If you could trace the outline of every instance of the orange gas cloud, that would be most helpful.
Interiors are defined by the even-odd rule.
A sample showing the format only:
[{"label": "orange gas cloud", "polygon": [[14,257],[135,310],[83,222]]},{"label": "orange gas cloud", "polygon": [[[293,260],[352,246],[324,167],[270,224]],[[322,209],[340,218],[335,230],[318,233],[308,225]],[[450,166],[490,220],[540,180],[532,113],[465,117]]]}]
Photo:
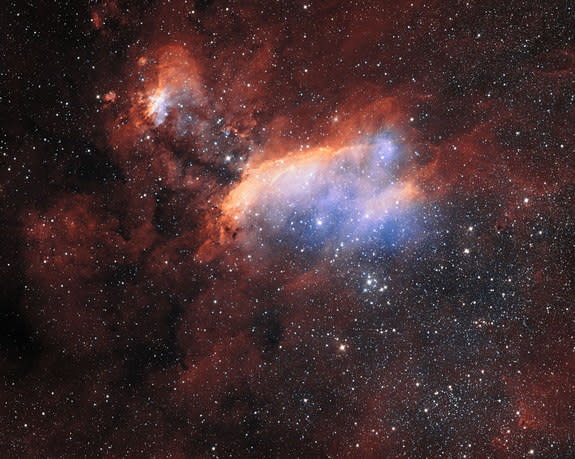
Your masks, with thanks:
[{"label": "orange gas cloud", "polygon": [[[141,134],[146,131],[161,126],[181,135],[196,130],[204,117],[199,115],[207,102],[202,83],[200,67],[185,45],[173,44],[160,47],[143,55],[134,57],[135,61],[131,64],[135,77],[126,89],[131,104],[115,122],[116,135],[126,140]],[[118,91],[113,90],[103,97],[104,102],[115,102]],[[109,94],[115,95],[111,100]]]},{"label": "orange gas cloud", "polygon": [[[224,200],[221,206],[224,215],[235,220],[242,220],[258,202],[269,198],[280,199],[289,199],[290,194],[308,193],[315,183],[322,183],[329,175],[329,169],[334,163],[349,162],[360,168],[367,167],[365,146],[351,146],[337,150],[327,147],[313,149],[300,155],[288,156],[282,159],[267,160],[252,168],[248,167],[240,182],[230,192]],[[385,211],[394,204],[396,200],[413,199],[418,195],[417,185],[411,181],[407,181],[393,188],[392,192],[372,195],[367,198],[365,209],[372,215],[376,215]],[[367,170],[361,171],[367,175]]]}]

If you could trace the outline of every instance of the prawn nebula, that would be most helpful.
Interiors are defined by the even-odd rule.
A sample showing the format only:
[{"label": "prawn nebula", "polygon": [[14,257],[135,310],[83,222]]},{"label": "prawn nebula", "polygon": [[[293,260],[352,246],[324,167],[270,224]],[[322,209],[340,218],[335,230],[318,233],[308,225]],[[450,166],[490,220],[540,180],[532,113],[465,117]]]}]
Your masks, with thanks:
[{"label": "prawn nebula", "polygon": [[573,1],[379,1],[95,0],[32,2],[7,0],[2,17],[0,177],[2,227],[0,336],[1,414],[0,444],[7,457],[21,457],[570,458],[575,457],[575,8]]}]

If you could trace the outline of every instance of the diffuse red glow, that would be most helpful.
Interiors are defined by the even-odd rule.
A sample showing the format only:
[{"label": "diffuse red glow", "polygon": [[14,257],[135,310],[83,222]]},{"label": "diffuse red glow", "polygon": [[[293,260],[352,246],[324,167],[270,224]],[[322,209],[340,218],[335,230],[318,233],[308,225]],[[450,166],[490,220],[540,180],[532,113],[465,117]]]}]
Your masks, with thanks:
[{"label": "diffuse red glow", "polygon": [[15,229],[6,234],[15,247],[5,269],[20,280],[8,295],[15,300],[5,316],[11,319],[2,365],[7,369],[3,434],[15,456],[96,454],[195,457],[529,457],[570,457],[574,431],[572,273],[573,103],[572,91],[573,57],[570,18],[552,5],[400,2],[251,2],[102,2],[74,7],[85,21],[77,65],[66,64],[66,79],[39,75],[27,88],[58,88],[58,102],[31,106],[16,78],[8,93],[31,114],[9,141],[2,210]]}]

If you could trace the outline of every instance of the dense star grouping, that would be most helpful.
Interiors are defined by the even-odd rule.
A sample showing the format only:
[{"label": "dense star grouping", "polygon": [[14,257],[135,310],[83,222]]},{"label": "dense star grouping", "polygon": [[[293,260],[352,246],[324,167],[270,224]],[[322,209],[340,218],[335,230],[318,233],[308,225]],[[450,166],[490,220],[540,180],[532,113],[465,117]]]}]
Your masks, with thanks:
[{"label": "dense star grouping", "polygon": [[9,457],[77,456],[228,457],[575,457],[574,173],[575,71],[575,6],[572,2],[428,1],[163,1],[99,0],[45,3],[8,1],[2,16],[0,186],[3,232],[0,262],[3,283],[0,338],[2,389],[0,442]]}]

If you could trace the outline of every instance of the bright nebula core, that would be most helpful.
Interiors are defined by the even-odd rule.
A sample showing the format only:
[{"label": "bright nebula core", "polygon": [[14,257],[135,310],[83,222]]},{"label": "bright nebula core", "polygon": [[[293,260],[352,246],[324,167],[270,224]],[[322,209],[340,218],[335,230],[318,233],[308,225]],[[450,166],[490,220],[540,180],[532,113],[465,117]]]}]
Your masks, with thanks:
[{"label": "bright nebula core", "polygon": [[2,221],[0,314],[1,444],[5,457],[350,458],[575,458],[575,4],[571,1],[370,1],[106,0],[43,2],[6,1],[1,21],[4,41],[0,51],[1,163],[0,200]]},{"label": "bright nebula core", "polygon": [[375,138],[371,143],[351,145],[337,150],[322,148],[309,152],[305,151],[287,158],[269,160],[247,169],[240,182],[229,193],[221,205],[224,215],[228,217],[232,226],[252,234],[263,246],[289,240],[296,248],[317,250],[331,242],[337,245],[354,246],[370,243],[382,243],[383,233],[393,231],[395,226],[407,224],[399,222],[399,216],[407,212],[417,194],[416,186],[408,181],[401,181],[401,167],[396,145],[389,138]]}]

